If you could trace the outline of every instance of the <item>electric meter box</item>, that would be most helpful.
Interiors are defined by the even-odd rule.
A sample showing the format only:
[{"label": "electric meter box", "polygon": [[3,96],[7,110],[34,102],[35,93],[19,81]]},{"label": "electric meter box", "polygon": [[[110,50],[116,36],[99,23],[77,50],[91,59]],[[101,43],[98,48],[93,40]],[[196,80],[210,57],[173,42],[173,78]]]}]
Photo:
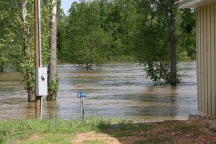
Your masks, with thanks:
[{"label": "electric meter box", "polygon": [[47,78],[48,80],[47,72],[47,68],[45,67],[40,67],[36,69],[36,96],[47,96],[48,92],[48,87]]}]

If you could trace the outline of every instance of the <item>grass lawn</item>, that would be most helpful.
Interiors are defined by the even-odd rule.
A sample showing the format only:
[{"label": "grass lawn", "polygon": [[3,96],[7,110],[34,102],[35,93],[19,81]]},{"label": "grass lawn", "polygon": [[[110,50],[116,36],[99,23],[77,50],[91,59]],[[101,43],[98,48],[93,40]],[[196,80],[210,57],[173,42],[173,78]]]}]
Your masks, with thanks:
[{"label": "grass lawn", "polygon": [[0,144],[17,144],[15,143],[24,144],[79,144],[169,144],[174,143],[181,144],[185,144],[192,143],[197,144],[216,143],[216,133],[209,130],[210,125],[209,121],[202,118],[194,118],[189,120],[183,121],[171,121],[152,123],[147,123],[135,121],[119,119],[112,119],[93,118],[89,119],[86,119],[82,121],[78,120],[74,120],[68,121],[58,120],[54,123],[50,120],[18,120],[0,121]]}]

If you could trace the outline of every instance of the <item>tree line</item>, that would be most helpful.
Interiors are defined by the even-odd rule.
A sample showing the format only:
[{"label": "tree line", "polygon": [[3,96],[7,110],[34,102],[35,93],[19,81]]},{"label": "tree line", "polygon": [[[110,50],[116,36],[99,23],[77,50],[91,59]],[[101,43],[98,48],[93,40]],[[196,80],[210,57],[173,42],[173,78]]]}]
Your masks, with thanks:
[{"label": "tree line", "polygon": [[121,61],[130,60],[138,62],[143,66],[148,78],[149,78],[155,82],[165,83],[169,83],[173,85],[181,81],[181,77],[178,73],[177,62],[180,60],[191,59],[195,59],[196,52],[195,45],[195,9],[189,9],[179,10],[175,4],[177,0],[94,0],[92,1],[88,1],[74,2],[71,6],[68,17],[61,15],[59,24],[58,25],[58,56],[60,61],[74,63],[76,66],[87,69],[91,69],[95,66],[99,66],[110,61]]},{"label": "tree line", "polygon": [[[169,83],[175,85],[182,79],[178,72],[177,61],[185,59],[194,59],[196,54],[195,43],[195,9],[178,10],[177,5],[174,3],[178,0],[97,0],[74,2],[69,11],[69,15],[65,15],[62,9],[60,8],[61,0],[43,0],[41,6],[42,43],[43,63],[48,67],[49,81],[49,95],[46,100],[55,100],[58,88],[58,76],[56,68],[56,44],[57,46],[58,58],[59,62],[67,62],[75,64],[79,68],[83,68],[90,70],[96,66],[100,66],[107,62],[114,61],[131,61],[138,62],[144,69],[148,78],[155,82]],[[13,70],[23,72],[23,82],[28,95],[28,101],[34,101],[35,85],[35,73],[34,66],[35,62],[34,41],[34,0],[0,0],[0,72]],[[56,17],[59,21],[56,23]]]}]

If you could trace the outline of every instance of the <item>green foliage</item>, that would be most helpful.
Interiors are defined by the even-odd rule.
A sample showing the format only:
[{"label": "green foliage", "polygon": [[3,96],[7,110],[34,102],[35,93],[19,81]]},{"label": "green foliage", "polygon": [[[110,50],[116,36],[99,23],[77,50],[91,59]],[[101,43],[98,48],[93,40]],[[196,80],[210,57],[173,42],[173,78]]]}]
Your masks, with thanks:
[{"label": "green foliage", "polygon": [[18,8],[19,4],[17,1],[15,4],[13,0],[4,1],[2,0],[0,2],[0,28],[1,26],[0,33],[0,63],[1,71],[13,69],[16,70],[17,66],[17,61],[19,56],[20,56],[19,52],[21,49],[20,44],[20,40],[22,36],[23,35],[17,35],[17,32],[19,32],[21,26],[19,18],[20,13],[18,12]]},{"label": "green foliage", "polygon": [[[34,1],[30,0],[22,1],[18,1],[14,2],[13,0],[6,1],[0,0],[0,27],[1,25],[0,34],[0,67],[2,71],[6,69],[11,69],[16,70],[22,72],[24,76],[23,81],[25,88],[28,92],[28,94],[34,95],[35,83],[35,57],[34,34]],[[42,42],[43,64],[47,65],[49,60],[49,41],[50,33],[49,29],[50,17],[50,4],[48,1],[45,6],[42,2],[41,5],[41,17],[42,39],[41,37]]]},{"label": "green foliage", "polygon": [[136,30],[136,20],[138,16],[136,12],[136,3],[132,1],[127,1],[117,0],[113,1],[103,0],[98,0],[98,1],[75,3],[74,2],[70,10],[70,14],[67,18],[63,20],[64,24],[61,23],[58,27],[60,28],[60,34],[58,38],[63,40],[63,44],[59,45],[58,49],[60,54],[60,60],[70,62],[77,64],[78,67],[83,67],[86,69],[90,69],[94,66],[100,66],[105,62],[109,60],[134,60],[133,56],[129,48],[132,47],[130,40]]},{"label": "green foliage", "polygon": [[[170,25],[170,15],[167,9],[171,9],[170,1],[157,1],[151,0],[153,1],[141,1],[139,4],[139,11],[142,16],[137,22],[137,32],[133,38],[134,47],[131,49],[146,72],[146,76],[154,82],[159,83],[170,83],[172,75],[171,72],[171,54]],[[173,6],[174,25],[175,38],[174,42],[177,48],[177,56],[178,60],[182,60],[186,57],[193,57],[195,50],[194,44],[195,40],[195,36],[188,33],[192,33],[192,31],[185,33],[185,27],[192,26],[192,24],[195,24],[194,17],[194,13],[186,11],[187,12],[179,12],[175,6]],[[178,70],[176,73],[177,77],[177,82],[180,82],[182,76],[178,74]],[[187,20],[190,19],[190,21]]]},{"label": "green foliage", "polygon": [[[29,0],[26,7],[27,9],[27,20],[25,23],[23,19],[22,20],[22,29],[20,33],[24,31],[23,40],[22,38],[21,43],[24,45],[20,45],[24,48],[22,48],[22,52],[19,63],[19,71],[21,71],[24,75],[24,77],[23,81],[25,85],[25,89],[29,91],[30,88],[34,94],[35,84],[35,55],[34,36],[34,2],[33,0]],[[49,56],[49,39],[50,35],[49,28],[50,16],[50,11],[49,7],[50,3],[48,3],[45,6],[42,2],[41,7],[41,34],[42,52],[43,56],[42,54],[43,61],[42,59],[43,64],[48,64]],[[26,33],[25,31],[29,31],[27,32]]]},{"label": "green foliage", "polygon": [[55,82],[53,81],[49,82],[48,87],[49,92],[50,92],[54,93],[52,95],[54,96],[52,96],[50,100],[48,96],[47,99],[49,101],[55,101],[58,95],[59,85],[59,79],[60,79],[58,74],[56,74],[56,81]]},{"label": "green foliage", "polygon": [[[166,84],[170,83],[170,65],[167,61],[153,62],[150,61],[146,62],[142,64],[146,73],[146,77],[152,80],[153,82],[161,84],[165,83]],[[178,73],[177,78],[177,82],[180,83],[182,79],[183,75],[179,75]]]},{"label": "green foliage", "polygon": [[[84,2],[74,2],[67,17],[60,7],[61,0],[58,0],[58,23],[57,36],[58,58],[63,62],[70,62],[82,68],[91,69],[95,66],[100,66],[106,62],[112,60],[126,61],[124,60],[138,61],[144,68],[147,73],[147,77],[156,82],[162,82],[169,83],[171,74],[170,69],[170,47],[169,24],[170,15],[168,10],[171,10],[170,0],[163,1],[153,0],[143,1],[115,0],[96,0]],[[0,70],[14,69],[20,71],[24,74],[24,83],[27,90],[35,88],[34,83],[35,77],[34,66],[35,60],[34,55],[34,13],[33,0],[28,0],[27,7],[27,22],[25,23],[21,16],[22,8],[22,2],[10,0],[6,1],[0,0]],[[192,58],[195,59],[196,52],[195,45],[195,37],[196,33],[195,26],[195,9],[177,10],[176,6],[173,6],[175,24],[174,27],[175,39],[177,50],[177,59],[179,60]],[[42,44],[43,60],[43,64],[49,65],[50,55],[49,47],[50,39],[50,12],[51,6],[50,1],[46,1],[46,4],[41,3]],[[50,84],[49,88],[57,90],[57,85]]]},{"label": "green foliage", "polygon": [[57,56],[59,60],[63,61],[65,56],[63,54],[63,50],[62,50],[64,46],[64,41],[66,30],[65,26],[67,22],[66,15],[65,15],[63,10],[60,7],[60,1],[58,1],[57,8],[58,6],[57,11],[57,19],[58,17],[57,24],[57,46],[58,54]]},{"label": "green foliage", "polygon": [[179,11],[180,15],[181,22],[179,22],[180,31],[179,29],[179,31],[183,33],[183,36],[179,37],[178,41],[177,41],[179,45],[178,46],[178,59],[182,59],[182,57],[180,57],[182,53],[186,53],[186,57],[193,60],[196,59],[196,30],[195,10],[193,9],[184,9],[186,10]]},{"label": "green foliage", "polygon": [[[58,38],[60,42],[58,49],[59,49],[60,57],[61,60],[78,64],[78,67],[83,67],[86,69],[90,69],[95,65],[100,65],[109,60],[137,60],[144,68],[147,73],[147,77],[156,82],[170,83],[172,74],[171,73],[171,60],[170,25],[171,15],[169,9],[172,9],[174,20],[174,29],[175,43],[177,50],[177,59],[181,60],[195,57],[195,19],[194,10],[177,10],[177,7],[170,2],[172,1],[159,1],[155,0],[147,1],[110,0],[97,0],[97,1],[74,3],[73,4],[70,10],[70,15],[62,20],[58,26],[60,34]],[[181,77],[177,72],[177,81],[181,82]]]},{"label": "green foliage", "polygon": [[151,14],[155,13],[151,5],[154,3],[148,2],[144,2],[142,3],[144,7],[140,7],[140,11],[143,15],[138,22],[137,29],[139,29],[135,35],[133,40],[135,46],[133,50],[141,65],[143,66],[146,73],[147,78],[150,78],[152,81],[161,83],[162,82],[168,83],[170,79],[170,65],[169,61],[170,57],[170,52],[168,40],[169,36],[167,23],[165,17],[160,13],[159,12],[156,16]]},{"label": "green foliage", "polygon": [[64,48],[63,49],[64,54],[67,58],[66,60],[70,62],[78,64],[79,67],[82,67],[86,69],[91,69],[93,65],[99,66],[105,62],[106,56],[104,55],[104,51],[109,48],[109,44],[111,40],[111,36],[109,32],[104,31],[100,26],[101,26],[100,17],[100,9],[99,4],[98,6],[96,2],[91,2],[85,3],[81,2],[83,3],[74,3],[70,11],[71,12],[69,18],[67,25],[67,29]]}]

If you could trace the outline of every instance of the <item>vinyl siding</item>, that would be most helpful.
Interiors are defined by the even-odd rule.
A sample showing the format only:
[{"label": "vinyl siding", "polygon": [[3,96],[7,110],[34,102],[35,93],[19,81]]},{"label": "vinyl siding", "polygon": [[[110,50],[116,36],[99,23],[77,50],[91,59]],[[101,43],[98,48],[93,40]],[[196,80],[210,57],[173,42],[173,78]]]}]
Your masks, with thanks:
[{"label": "vinyl siding", "polygon": [[198,110],[201,112],[206,114],[210,116],[216,117],[216,85],[216,2],[214,2],[214,3],[203,6],[197,7],[197,60],[197,66],[198,88]]}]

